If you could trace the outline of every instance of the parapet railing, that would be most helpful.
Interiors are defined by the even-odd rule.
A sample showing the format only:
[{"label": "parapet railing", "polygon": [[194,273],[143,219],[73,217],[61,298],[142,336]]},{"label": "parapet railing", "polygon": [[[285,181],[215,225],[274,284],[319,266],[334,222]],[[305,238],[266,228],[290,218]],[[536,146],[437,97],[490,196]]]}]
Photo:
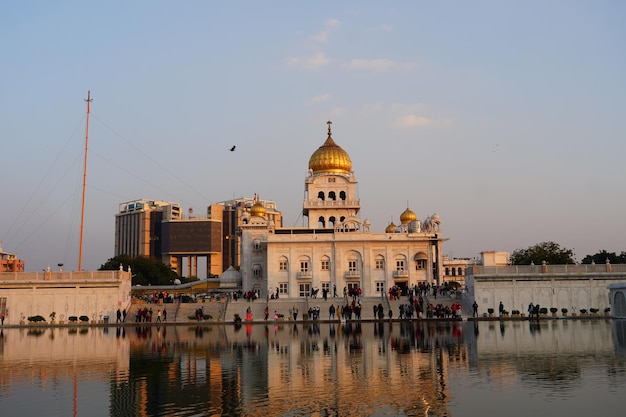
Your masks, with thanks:
[{"label": "parapet railing", "polygon": [[499,274],[510,275],[545,274],[590,274],[613,273],[626,273],[626,264],[564,264],[562,265],[518,265],[496,266],[472,266],[467,268],[467,272],[476,275],[495,275]]},{"label": "parapet railing", "polygon": [[105,271],[83,271],[79,272],[71,271],[53,271],[31,272],[0,272],[0,281],[35,282],[58,281],[113,281],[122,279],[120,274],[129,274],[125,271],[111,270]]}]

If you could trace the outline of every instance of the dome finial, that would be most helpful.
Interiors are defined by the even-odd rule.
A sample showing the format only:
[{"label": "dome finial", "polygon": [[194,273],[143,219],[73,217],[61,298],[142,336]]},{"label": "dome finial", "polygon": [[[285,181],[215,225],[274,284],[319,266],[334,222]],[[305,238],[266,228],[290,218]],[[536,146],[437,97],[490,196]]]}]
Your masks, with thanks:
[{"label": "dome finial", "polygon": [[330,139],[332,135],[331,124],[332,126],[332,121],[330,120],[329,119],[327,123],[328,125],[328,136]]}]

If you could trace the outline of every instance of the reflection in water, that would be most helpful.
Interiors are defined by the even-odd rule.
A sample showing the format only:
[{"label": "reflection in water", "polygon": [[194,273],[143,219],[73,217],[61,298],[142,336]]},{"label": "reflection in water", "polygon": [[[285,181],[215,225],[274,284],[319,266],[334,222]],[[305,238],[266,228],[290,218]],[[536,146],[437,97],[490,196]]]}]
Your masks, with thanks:
[{"label": "reflection in water", "polygon": [[[528,397],[543,405],[534,413],[567,412],[569,416],[583,415],[584,408],[575,399],[585,396],[585,386],[603,406],[603,415],[617,415],[619,401],[626,393],[625,324],[601,320],[537,320],[527,321],[450,322],[446,321],[417,322],[285,323],[231,325],[91,327],[7,329],[0,331],[0,403],[7,414],[146,416],[171,415],[418,415],[422,416],[485,415],[485,400],[490,412],[511,415],[528,408]],[[104,405],[95,415],[92,404]]]}]

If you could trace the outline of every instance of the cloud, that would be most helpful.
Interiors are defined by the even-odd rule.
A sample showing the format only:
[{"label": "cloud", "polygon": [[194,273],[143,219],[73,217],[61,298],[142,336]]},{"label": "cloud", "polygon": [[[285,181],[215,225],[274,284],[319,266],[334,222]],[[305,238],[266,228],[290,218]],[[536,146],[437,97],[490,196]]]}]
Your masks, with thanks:
[{"label": "cloud", "polygon": [[298,67],[308,69],[314,69],[322,67],[328,65],[331,61],[329,57],[323,52],[318,52],[310,56],[300,57],[291,57],[286,59],[287,65],[291,67]]},{"label": "cloud", "polygon": [[378,59],[352,59],[346,63],[342,64],[342,68],[348,70],[371,71],[379,72],[380,71],[384,71],[392,69],[412,69],[417,65],[410,63],[404,63],[382,58]]},{"label": "cloud", "polygon": [[399,116],[392,123],[394,127],[401,128],[408,128],[429,126],[434,124],[434,120],[423,116],[419,116],[414,114],[409,114],[407,115]]},{"label": "cloud", "polygon": [[305,101],[305,105],[312,105],[325,102],[331,99],[333,96],[329,93],[323,93],[325,94],[318,95],[314,97],[310,100],[306,102]]},{"label": "cloud", "polygon": [[393,26],[390,24],[385,24],[381,25],[381,30],[387,32],[391,32],[393,30]]},{"label": "cloud", "polygon": [[325,22],[324,27],[321,31],[317,33],[310,36],[308,39],[315,42],[324,43],[328,41],[331,31],[332,31],[339,26],[339,20],[331,18]]}]

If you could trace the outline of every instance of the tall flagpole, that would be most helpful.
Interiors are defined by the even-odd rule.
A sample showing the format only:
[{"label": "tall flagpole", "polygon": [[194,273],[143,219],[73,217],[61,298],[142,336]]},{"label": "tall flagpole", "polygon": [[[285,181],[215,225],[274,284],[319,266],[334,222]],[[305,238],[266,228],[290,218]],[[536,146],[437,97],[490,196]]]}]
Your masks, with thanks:
[{"label": "tall flagpole", "polygon": [[84,164],[83,177],[82,196],[81,211],[80,234],[79,255],[77,271],[82,271],[82,262],[83,240],[84,217],[86,186],[87,159],[88,151],[88,138],[89,124],[90,108],[90,104],[92,100],[90,97],[90,92],[88,89],[88,98],[85,100],[87,103],[86,128],[85,141]]}]

